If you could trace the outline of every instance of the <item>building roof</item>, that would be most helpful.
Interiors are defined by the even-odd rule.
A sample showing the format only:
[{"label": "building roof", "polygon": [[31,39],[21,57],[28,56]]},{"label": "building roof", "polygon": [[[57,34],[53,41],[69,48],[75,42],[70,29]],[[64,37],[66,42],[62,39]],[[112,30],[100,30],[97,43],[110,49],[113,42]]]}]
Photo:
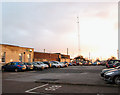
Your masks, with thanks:
[{"label": "building roof", "polygon": [[1,45],[7,46],[14,47],[26,48],[35,49],[30,47],[25,47],[16,45],[4,44],[0,44]]}]

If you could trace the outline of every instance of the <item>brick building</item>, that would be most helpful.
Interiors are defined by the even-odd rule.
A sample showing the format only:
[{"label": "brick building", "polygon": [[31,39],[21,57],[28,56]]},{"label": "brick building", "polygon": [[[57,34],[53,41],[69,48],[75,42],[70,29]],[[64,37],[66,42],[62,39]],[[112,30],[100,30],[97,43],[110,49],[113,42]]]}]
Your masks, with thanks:
[{"label": "brick building", "polygon": [[15,62],[26,62],[41,61],[55,61],[66,62],[64,61],[70,62],[70,57],[69,55],[65,55],[58,53],[48,53],[38,52],[34,52],[34,49],[32,48],[23,47],[11,45],[4,44],[0,44],[0,63],[6,63],[14,61]]},{"label": "brick building", "polygon": [[0,44],[0,63],[6,63],[14,61],[17,62],[33,62],[34,50],[33,48],[30,48],[17,46],[4,44]]},{"label": "brick building", "polygon": [[48,53],[38,52],[34,52],[34,61],[55,61],[66,62],[64,61],[70,62],[70,56],[69,55],[65,55],[58,53]]}]

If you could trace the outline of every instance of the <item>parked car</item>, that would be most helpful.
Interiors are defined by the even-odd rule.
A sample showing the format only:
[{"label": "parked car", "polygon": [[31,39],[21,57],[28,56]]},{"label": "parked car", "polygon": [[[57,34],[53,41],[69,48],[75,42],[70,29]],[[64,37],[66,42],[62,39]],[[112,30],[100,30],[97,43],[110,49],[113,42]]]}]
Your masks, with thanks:
[{"label": "parked car", "polygon": [[83,65],[88,66],[92,65],[93,64],[89,61],[85,61]]},{"label": "parked car", "polygon": [[99,61],[97,61],[97,65],[101,65],[101,62]]},{"label": "parked car", "polygon": [[115,63],[114,62],[113,67],[117,67],[120,66],[120,61],[119,63]]},{"label": "parked car", "polygon": [[76,62],[72,62],[72,66],[76,66],[77,65]]},{"label": "parked car", "polygon": [[72,63],[70,62],[69,61],[68,66],[72,66]]},{"label": "parked car", "polygon": [[92,65],[95,66],[97,65],[97,62],[93,62]]},{"label": "parked car", "polygon": [[60,67],[59,63],[58,63],[54,61],[50,61],[51,65],[51,67],[59,68]]},{"label": "parked car", "polygon": [[100,74],[101,74],[101,77],[104,77],[104,74],[109,71],[116,69],[120,69],[120,66],[113,68],[103,69]]},{"label": "parked car", "polygon": [[68,62],[63,62],[66,63],[68,66],[72,66],[72,63]]},{"label": "parked car", "polygon": [[79,65],[79,62],[76,62],[76,65]]},{"label": "parked car", "polygon": [[66,66],[64,67],[68,67],[68,64],[65,62],[59,62],[62,63]]},{"label": "parked car", "polygon": [[104,80],[110,82],[114,83],[118,85],[120,85],[120,69],[115,69],[110,71],[109,71],[104,74]]},{"label": "parked car", "polygon": [[45,68],[46,70],[49,66],[48,65],[43,63],[44,62],[38,62],[36,63],[40,65],[40,66]]},{"label": "parked car", "polygon": [[110,60],[106,62],[106,67],[109,68],[113,68],[115,66],[112,66],[116,63],[120,63],[120,60]]},{"label": "parked car", "polygon": [[100,62],[102,63],[99,65],[105,66],[107,61],[105,60]]},{"label": "parked car", "polygon": [[26,66],[26,70],[33,70],[33,64],[31,63],[24,62],[22,63]]},{"label": "parked car", "polygon": [[34,70],[43,70],[44,68],[45,67],[41,65],[37,62],[33,62],[32,65],[33,63]]},{"label": "parked car", "polygon": [[8,63],[3,66],[2,67],[2,71],[16,71],[14,72],[22,71],[26,70],[26,66],[21,62],[11,62],[9,63]]},{"label": "parked car", "polygon": [[64,64],[57,61],[53,61],[59,64],[61,68],[65,67],[65,65]]},{"label": "parked car", "polygon": [[51,67],[51,63],[47,61],[44,61],[43,63],[48,65],[49,67],[50,69]]}]

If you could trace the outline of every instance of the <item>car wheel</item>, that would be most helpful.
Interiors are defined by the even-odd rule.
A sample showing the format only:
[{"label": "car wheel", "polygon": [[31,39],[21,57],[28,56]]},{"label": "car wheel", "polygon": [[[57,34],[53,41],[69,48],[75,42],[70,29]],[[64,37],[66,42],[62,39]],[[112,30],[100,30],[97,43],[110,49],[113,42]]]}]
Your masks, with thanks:
[{"label": "car wheel", "polygon": [[2,72],[6,71],[4,70],[6,69],[2,68]]},{"label": "car wheel", "polygon": [[118,85],[120,85],[120,76],[116,76],[114,79],[114,83]]},{"label": "car wheel", "polygon": [[18,72],[18,69],[16,67],[15,72]]},{"label": "car wheel", "polygon": [[41,70],[44,70],[44,67],[41,67]]}]

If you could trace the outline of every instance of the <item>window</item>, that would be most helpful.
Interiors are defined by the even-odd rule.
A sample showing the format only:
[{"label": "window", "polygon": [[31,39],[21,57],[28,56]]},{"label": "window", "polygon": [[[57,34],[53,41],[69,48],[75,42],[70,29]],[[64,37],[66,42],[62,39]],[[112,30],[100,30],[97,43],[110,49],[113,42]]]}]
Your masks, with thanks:
[{"label": "window", "polygon": [[17,64],[12,62],[11,65],[15,65]]},{"label": "window", "polygon": [[7,63],[6,65],[11,65],[11,63]]},{"label": "window", "polygon": [[19,54],[19,61],[22,62],[22,58],[23,54],[21,54],[23,53]]},{"label": "window", "polygon": [[5,62],[6,54],[6,53],[5,51],[2,55],[2,62]]},{"label": "window", "polygon": [[28,54],[28,62],[31,62],[31,54]]}]

